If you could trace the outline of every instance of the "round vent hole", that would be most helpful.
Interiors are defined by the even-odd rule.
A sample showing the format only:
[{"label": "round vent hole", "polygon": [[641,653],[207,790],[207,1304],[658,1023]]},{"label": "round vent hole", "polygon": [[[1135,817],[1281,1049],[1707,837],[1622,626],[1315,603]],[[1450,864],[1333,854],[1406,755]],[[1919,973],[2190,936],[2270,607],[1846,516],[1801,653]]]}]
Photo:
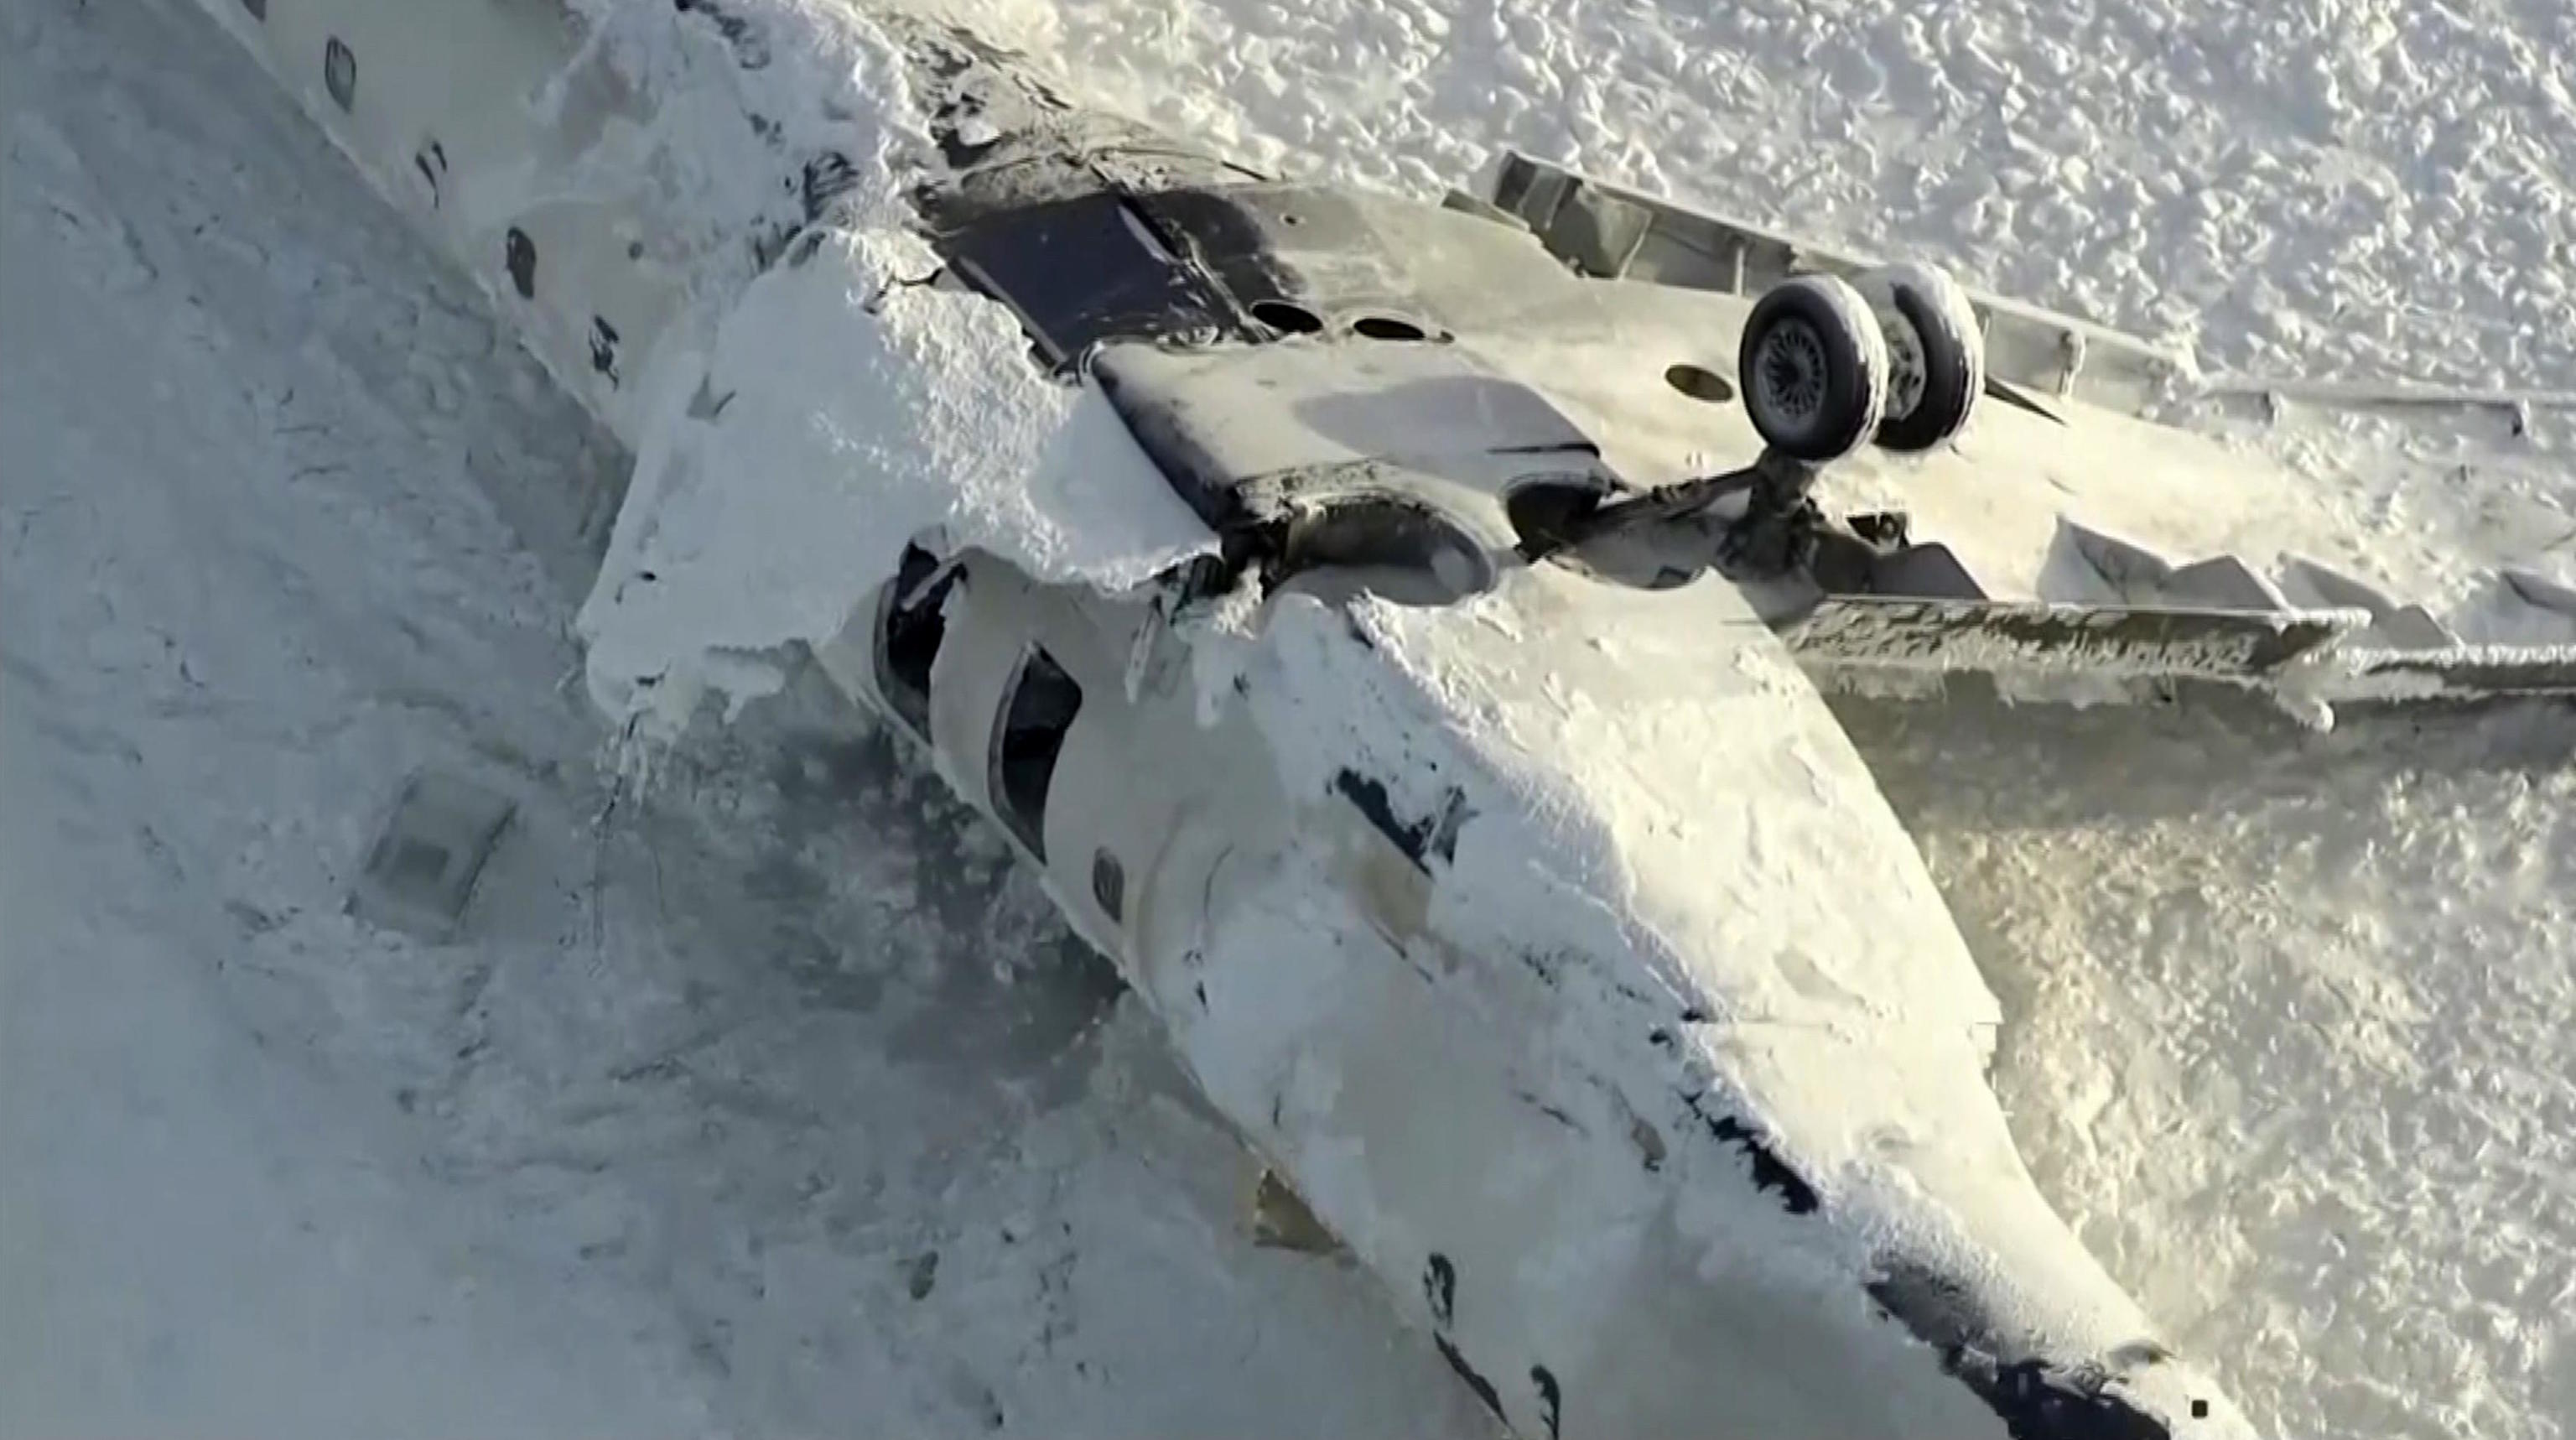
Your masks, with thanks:
[{"label": "round vent hole", "polygon": [[1362,317],[1353,323],[1353,331],[1362,337],[1374,340],[1402,342],[1418,342],[1426,339],[1427,335],[1423,328],[1409,321],[1391,316],[1372,315]]},{"label": "round vent hole", "polygon": [[1665,379],[1674,390],[1689,398],[1711,404],[1725,404],[1735,399],[1735,387],[1723,377],[1703,367],[1688,362],[1671,365],[1665,372]]},{"label": "round vent hole", "polygon": [[1250,308],[1254,318],[1270,328],[1284,334],[1311,334],[1319,332],[1323,327],[1321,319],[1314,311],[1290,301],[1271,299],[1255,302]]}]

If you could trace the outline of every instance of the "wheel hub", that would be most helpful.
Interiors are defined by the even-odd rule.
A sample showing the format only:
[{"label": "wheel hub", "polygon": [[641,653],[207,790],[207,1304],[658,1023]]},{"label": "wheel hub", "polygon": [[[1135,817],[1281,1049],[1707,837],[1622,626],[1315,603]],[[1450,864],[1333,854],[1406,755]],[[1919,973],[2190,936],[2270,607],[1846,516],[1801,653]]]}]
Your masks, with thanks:
[{"label": "wheel hub", "polygon": [[1798,319],[1786,319],[1774,326],[1763,340],[1761,362],[1753,379],[1770,410],[1786,418],[1802,422],[1814,418],[1825,405],[1828,363],[1823,342],[1809,323]]},{"label": "wheel hub", "polygon": [[1928,363],[1923,344],[1912,323],[1900,316],[1891,321],[1882,315],[1882,328],[1890,358],[1889,385],[1886,414],[1893,419],[1908,416],[1921,404],[1928,387]]}]

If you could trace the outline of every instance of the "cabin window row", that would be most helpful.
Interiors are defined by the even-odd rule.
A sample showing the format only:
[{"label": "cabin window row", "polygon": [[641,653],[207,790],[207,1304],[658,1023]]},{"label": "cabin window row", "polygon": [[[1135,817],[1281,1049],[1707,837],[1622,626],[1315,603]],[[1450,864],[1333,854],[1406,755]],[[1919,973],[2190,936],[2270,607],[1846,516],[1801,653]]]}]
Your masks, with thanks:
[{"label": "cabin window row", "polygon": [[[1080,684],[1042,644],[1029,646],[1004,690],[989,739],[986,766],[987,789],[996,817],[1042,866],[1048,861],[1043,818],[1066,737],[1080,713],[1084,698]],[[873,637],[873,664],[878,690],[899,719],[921,737],[930,737],[931,675],[947,635],[946,601],[964,581],[963,570],[916,545],[908,547],[883,599]],[[1093,896],[1114,921],[1123,912],[1124,872],[1116,858],[1104,849],[1094,856],[1091,871]]]}]

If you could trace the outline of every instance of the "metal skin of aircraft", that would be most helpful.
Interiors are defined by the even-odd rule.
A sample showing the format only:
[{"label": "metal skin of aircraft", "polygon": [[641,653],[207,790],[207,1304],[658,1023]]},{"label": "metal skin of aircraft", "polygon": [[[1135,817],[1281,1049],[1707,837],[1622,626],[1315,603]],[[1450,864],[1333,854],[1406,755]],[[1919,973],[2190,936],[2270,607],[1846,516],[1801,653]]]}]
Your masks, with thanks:
[{"label": "metal skin of aircraft", "polygon": [[[2076,449],[2106,442],[2227,475],[2232,499],[2183,538],[2214,553],[2293,502],[2122,408],[2159,381],[2152,348],[1956,286],[1937,272],[1841,257],[1512,158],[1485,193],[1436,204],[1274,179],[1053,96],[1001,53],[940,26],[875,16],[900,47],[937,143],[907,200],[950,285],[1010,308],[1042,373],[1096,391],[1214,540],[1208,553],[1125,592],[1037,578],[1003,549],[877,534],[886,578],[813,657],[848,695],[916,740],[954,789],[1006,831],[1080,935],[1114,959],[1212,1103],[1503,1423],[1522,1436],[1874,1436],[1950,1440],[2221,1440],[2255,1433],[2204,1369],[2176,1355],[2037,1191],[1984,1074],[2001,1014],[1920,858],[1819,689],[1843,674],[2258,686],[2305,705],[2556,692],[2576,678],[2565,651],[2466,648],[2363,585],[2309,603],[2238,561],[2176,565],[2114,536],[2140,482],[2086,487]],[[554,0],[202,0],[423,230],[485,284],[550,368],[631,444],[644,403],[627,382],[686,297],[633,239],[639,219],[581,187],[650,94],[577,84],[591,21]],[[783,221],[737,237],[759,272],[828,265],[846,158],[781,148]],[[761,6],[684,0],[653,20],[735,48],[749,98],[767,61]],[[2090,576],[2089,600],[2039,600],[2050,567]],[[1928,502],[1913,518],[1853,503],[1897,493]]]}]

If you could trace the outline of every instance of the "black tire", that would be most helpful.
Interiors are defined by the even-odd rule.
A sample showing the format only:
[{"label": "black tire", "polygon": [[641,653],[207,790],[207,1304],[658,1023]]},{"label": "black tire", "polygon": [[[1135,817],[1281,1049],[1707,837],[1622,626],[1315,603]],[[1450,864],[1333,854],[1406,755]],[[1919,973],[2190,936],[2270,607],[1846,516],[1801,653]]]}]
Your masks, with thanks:
[{"label": "black tire", "polygon": [[1864,298],[1847,281],[1813,274],[1788,280],[1766,292],[1747,319],[1739,349],[1739,387],[1749,418],[1771,449],[1793,459],[1819,464],[1846,456],[1871,440],[1881,425],[1888,385],[1888,360],[1884,335]]},{"label": "black tire", "polygon": [[1890,394],[1877,434],[1877,444],[1892,451],[1921,452],[1946,443],[1964,429],[1983,393],[1985,374],[1982,330],[1966,293],[1946,272],[1919,263],[1883,267],[1860,276],[1856,285],[1877,318],[1890,355]]}]

